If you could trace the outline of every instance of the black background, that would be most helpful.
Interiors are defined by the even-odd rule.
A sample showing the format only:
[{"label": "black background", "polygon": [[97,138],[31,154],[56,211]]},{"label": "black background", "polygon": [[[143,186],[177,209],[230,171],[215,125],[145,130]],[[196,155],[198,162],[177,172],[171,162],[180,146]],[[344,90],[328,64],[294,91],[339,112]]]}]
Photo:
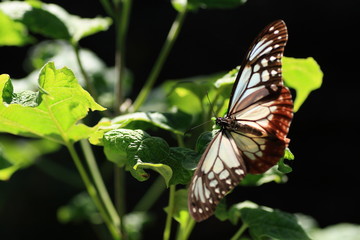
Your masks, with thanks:
[{"label": "black background", "polygon": [[[290,147],[296,158],[291,164],[294,170],[289,176],[289,181],[285,185],[269,184],[256,188],[238,188],[229,196],[229,201],[237,202],[248,199],[260,204],[294,213],[299,212],[313,216],[322,227],[342,222],[360,223],[358,175],[359,160],[358,149],[359,122],[357,118],[359,77],[358,59],[359,55],[358,24],[360,11],[356,1],[326,1],[250,0],[243,7],[227,10],[203,10],[188,14],[179,37],[159,78],[159,82],[166,79],[186,77],[229,70],[240,64],[243,56],[252,40],[264,26],[276,19],[283,19],[288,24],[289,40],[284,56],[305,58],[311,55],[319,63],[324,73],[323,85],[320,89],[313,92],[295,116],[288,136],[292,139]],[[98,239],[88,224],[68,225],[58,224],[56,218],[56,209],[67,202],[80,189],[74,189],[50,177],[34,166],[17,173],[7,182],[0,182],[0,239],[79,239]],[[127,50],[127,66],[133,73],[135,78],[134,95],[139,91],[153,64],[176,14],[167,0],[135,0],[130,21]],[[26,55],[26,48],[4,47],[0,49],[0,72],[9,74],[14,78],[24,77],[26,73],[23,69],[22,63]],[[94,51],[110,65],[114,65],[114,34],[112,29],[82,40],[81,45]],[[196,226],[191,239],[202,237],[210,239],[227,239],[234,234],[237,228],[212,218]],[[54,1],[71,13],[86,17],[93,17],[105,14],[98,1],[70,0]],[[165,218],[162,209],[167,203],[167,194],[163,194],[161,201],[152,209],[158,215],[156,224],[147,229],[145,239],[161,239]],[[129,177],[128,198],[130,209],[151,182],[139,183]],[[53,157],[61,161],[68,158],[67,152]]]}]

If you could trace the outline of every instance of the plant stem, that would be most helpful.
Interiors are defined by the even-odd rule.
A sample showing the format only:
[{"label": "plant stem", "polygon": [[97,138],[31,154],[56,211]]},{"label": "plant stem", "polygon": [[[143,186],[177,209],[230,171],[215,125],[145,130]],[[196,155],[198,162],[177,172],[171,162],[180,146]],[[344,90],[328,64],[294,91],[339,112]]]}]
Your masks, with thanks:
[{"label": "plant stem", "polygon": [[[126,193],[125,188],[125,172],[124,168],[121,168],[114,165],[114,183],[115,203],[116,209],[120,217],[121,221],[122,222],[123,222],[123,218],[125,214],[126,210],[126,204],[125,197]],[[121,224],[121,230],[124,235],[125,235],[125,230]]]},{"label": "plant stem", "polygon": [[194,219],[190,217],[189,218],[187,222],[186,226],[180,228],[178,232],[177,240],[187,240],[189,237],[196,223]]},{"label": "plant stem", "polygon": [[170,185],[169,198],[168,208],[167,213],[166,223],[163,235],[163,240],[169,240],[170,238],[171,231],[172,219],[174,209],[175,197],[175,192],[176,188],[175,185]]},{"label": "plant stem", "polygon": [[183,24],[187,11],[185,10],[180,12],[179,12],[171,27],[166,40],[163,47],[149,76],[144,86],[137,97],[132,107],[132,111],[135,113],[144,102],[147,98],[158,77],[166,59],[168,56],[177,38]]},{"label": "plant stem", "polygon": [[96,89],[93,84],[93,83],[88,75],[85,70],[81,60],[80,55],[79,45],[76,43],[72,43],[78,65],[82,75],[84,78],[86,84],[86,88],[87,88],[89,92],[96,101],[98,97]]},{"label": "plant stem", "polygon": [[233,236],[230,240],[238,240],[244,232],[248,227],[248,225],[244,223],[243,224],[240,228]]},{"label": "plant stem", "polygon": [[125,56],[126,36],[128,28],[130,13],[132,2],[132,0],[124,0],[117,3],[115,9],[115,14],[119,12],[121,15],[114,15],[115,22],[116,32],[115,68],[115,76],[114,95],[115,93],[114,110],[116,115],[120,114],[120,107],[123,102],[124,98],[123,94],[124,94],[123,84],[124,80],[125,72]]},{"label": "plant stem", "polygon": [[107,212],[99,198],[99,196],[87,173],[82,164],[78,155],[75,150],[73,145],[69,143],[66,146],[75,164],[84,183],[86,188],[89,195],[92,199],[106,225],[108,228],[114,240],[118,240],[121,239],[121,232],[119,231],[118,230],[109,217]]},{"label": "plant stem", "polygon": [[158,176],[156,180],[155,180],[147,191],[142,197],[139,202],[135,206],[133,211],[144,211],[144,212],[148,211],[151,207],[161,195],[166,188],[163,177],[162,176]]},{"label": "plant stem", "polygon": [[106,208],[113,223],[117,228],[120,232],[121,228],[121,223],[120,218],[113,204],[109,195],[98,167],[89,142],[84,139],[80,141],[80,142],[90,173],[91,174],[94,181],[94,183],[103,202],[105,207]]},{"label": "plant stem", "polygon": [[[130,14],[132,2],[132,0],[123,0],[121,1],[113,1],[115,9],[113,19],[114,17],[116,35],[115,46],[115,71],[114,94],[115,98],[114,103],[114,109],[115,115],[120,115],[120,107],[123,102],[124,98],[124,92],[123,85],[125,73],[125,56],[126,36],[128,28]],[[114,166],[114,177],[115,205],[118,213],[122,222],[123,217],[125,213],[125,174],[124,169]],[[121,229],[125,236],[124,229]]]}]

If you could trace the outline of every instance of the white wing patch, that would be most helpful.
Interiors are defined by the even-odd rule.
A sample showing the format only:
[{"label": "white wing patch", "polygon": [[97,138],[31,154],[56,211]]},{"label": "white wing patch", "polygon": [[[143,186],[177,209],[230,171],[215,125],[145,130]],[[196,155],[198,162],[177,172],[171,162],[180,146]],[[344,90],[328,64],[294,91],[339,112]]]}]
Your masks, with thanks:
[{"label": "white wing patch", "polygon": [[[270,41],[265,41],[268,39],[263,39],[257,43],[254,47],[252,51],[250,52],[249,56],[249,60],[251,61],[260,54],[262,54],[270,52],[272,49],[272,47],[265,48],[270,45],[273,41],[269,40]],[[266,49],[264,52],[263,50],[266,48]]]}]

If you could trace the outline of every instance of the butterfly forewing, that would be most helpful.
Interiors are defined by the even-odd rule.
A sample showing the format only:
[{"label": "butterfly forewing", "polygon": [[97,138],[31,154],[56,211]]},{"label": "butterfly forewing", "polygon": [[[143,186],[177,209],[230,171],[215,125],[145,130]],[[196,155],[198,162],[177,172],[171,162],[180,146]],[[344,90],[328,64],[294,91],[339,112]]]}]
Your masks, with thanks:
[{"label": "butterfly forewing", "polygon": [[269,93],[275,91],[277,86],[282,85],[281,72],[281,60],[287,40],[287,29],[285,24],[283,21],[279,20],[268,26],[264,29],[254,41],[249,50],[247,56],[243,62],[240,69],[235,82],[231,96],[229,106],[229,115],[230,115],[247,107],[251,104],[257,103],[258,101],[265,100]]},{"label": "butterfly forewing", "polygon": [[286,137],[292,117],[292,111],[293,105],[290,92],[283,84],[281,73],[281,60],[287,39],[287,31],[285,23],[280,20],[274,22],[265,28],[254,41],[249,50],[236,78],[229,103],[228,112],[225,118],[218,118],[221,129],[208,146],[200,160],[189,188],[189,211],[196,221],[201,221],[212,215],[217,204],[232,188],[238,184],[247,173],[263,173],[278,162],[283,155],[289,141]]}]

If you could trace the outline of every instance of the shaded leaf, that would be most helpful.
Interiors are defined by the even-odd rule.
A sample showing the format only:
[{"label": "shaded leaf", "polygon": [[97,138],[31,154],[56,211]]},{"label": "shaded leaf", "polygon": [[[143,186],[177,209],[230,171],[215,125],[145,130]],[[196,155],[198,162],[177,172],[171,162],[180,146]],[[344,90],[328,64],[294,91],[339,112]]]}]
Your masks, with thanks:
[{"label": "shaded leaf", "polygon": [[55,143],[44,140],[32,140],[16,139],[4,136],[0,136],[0,180],[7,180],[17,171],[32,165],[36,159],[44,154],[50,153],[59,150],[59,145]]},{"label": "shaded leaf", "polygon": [[188,150],[181,148],[169,148],[168,144],[161,138],[151,136],[142,130],[118,129],[106,132],[103,137],[104,151],[108,159],[120,166],[124,166],[138,181],[144,181],[148,179],[149,175],[144,169],[151,169],[156,171],[164,177],[167,185],[178,184],[186,184],[189,182],[192,175],[192,171],[188,170],[183,166],[189,161],[191,161],[193,151],[189,149]]},{"label": "shaded leaf", "polygon": [[250,202],[244,202],[232,206],[229,211],[229,217],[233,223],[237,222],[238,217],[241,217],[241,220],[248,226],[250,234],[254,240],[260,240],[266,238],[280,240],[311,240],[301,226],[299,225],[295,216],[291,214],[278,210],[260,206]]},{"label": "shaded leaf", "polygon": [[170,184],[175,184],[173,185],[181,184],[185,185],[189,183],[192,177],[193,173],[192,169],[188,167],[194,166],[193,165],[193,163],[198,161],[199,155],[194,151],[190,149],[186,148],[177,147],[173,147],[171,148],[170,149],[170,153],[169,157],[166,162],[168,164],[172,167],[173,171],[173,177],[170,182]]},{"label": "shaded leaf", "polygon": [[168,186],[172,173],[170,167],[163,163],[169,156],[169,147],[163,139],[151,136],[142,130],[116,129],[105,133],[103,141],[105,154],[109,160],[115,163],[119,166],[125,166],[138,181],[145,181],[150,177],[143,169],[149,168],[158,172],[163,176]]},{"label": "shaded leaf", "polygon": [[79,194],[72,198],[70,202],[66,205],[59,208],[57,212],[57,217],[60,223],[68,223],[72,222],[77,223],[84,221],[88,221],[94,224],[98,224],[102,223],[101,217],[96,207],[91,199],[88,194],[83,192]]},{"label": "shaded leaf", "polygon": [[146,212],[132,212],[130,213],[125,215],[124,218],[124,227],[126,231],[128,239],[131,240],[139,240],[143,239],[142,237],[144,228],[151,220],[151,216]]}]

